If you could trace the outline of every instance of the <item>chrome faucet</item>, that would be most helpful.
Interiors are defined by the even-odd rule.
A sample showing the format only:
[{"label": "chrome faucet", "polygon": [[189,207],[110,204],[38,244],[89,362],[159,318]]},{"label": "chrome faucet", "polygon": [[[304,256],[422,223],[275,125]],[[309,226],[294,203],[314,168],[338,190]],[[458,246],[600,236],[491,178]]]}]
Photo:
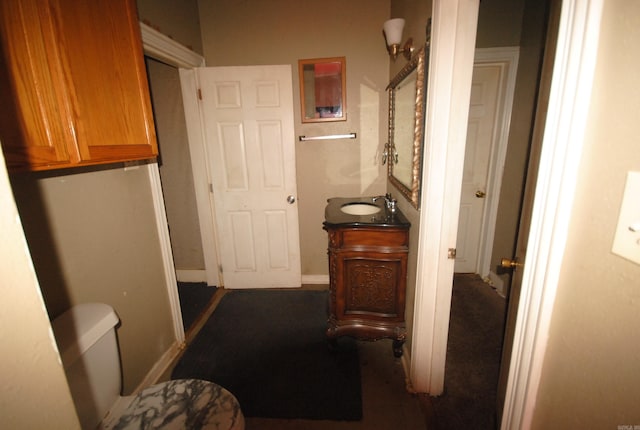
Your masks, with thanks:
[{"label": "chrome faucet", "polygon": [[384,197],[385,201],[385,205],[387,209],[388,209],[393,213],[396,211],[397,207],[397,200],[392,198],[391,193],[387,193],[384,195],[376,196],[372,198],[372,201],[375,202],[379,199]]}]

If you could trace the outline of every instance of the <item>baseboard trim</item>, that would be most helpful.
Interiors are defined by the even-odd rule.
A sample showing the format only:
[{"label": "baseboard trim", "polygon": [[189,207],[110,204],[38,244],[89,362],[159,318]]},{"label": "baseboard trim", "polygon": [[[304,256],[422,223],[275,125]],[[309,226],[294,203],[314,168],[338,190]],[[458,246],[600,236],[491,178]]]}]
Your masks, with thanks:
[{"label": "baseboard trim", "polygon": [[206,270],[176,270],[176,276],[178,282],[207,282]]},{"label": "baseboard trim", "polygon": [[301,280],[303,285],[304,284],[309,284],[309,285],[313,284],[315,285],[320,284],[324,284],[328,285],[329,283],[329,275],[302,275]]},{"label": "baseboard trim", "polygon": [[142,390],[148,387],[168,379],[166,376],[171,368],[182,353],[185,347],[185,343],[175,341],[154,365],[136,388],[133,394],[137,394]]},{"label": "baseboard trim", "polygon": [[407,392],[413,394],[417,394],[417,391],[413,387],[410,377],[410,352],[406,344],[403,344],[402,349],[403,349],[403,353],[400,359],[403,368],[405,380],[405,387]]}]

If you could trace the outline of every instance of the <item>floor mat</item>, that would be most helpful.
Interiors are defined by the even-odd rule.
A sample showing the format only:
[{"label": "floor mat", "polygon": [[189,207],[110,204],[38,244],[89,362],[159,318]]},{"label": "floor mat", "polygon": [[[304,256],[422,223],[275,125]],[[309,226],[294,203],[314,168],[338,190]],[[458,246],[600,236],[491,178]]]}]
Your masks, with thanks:
[{"label": "floor mat", "polygon": [[212,381],[224,387],[236,396],[246,417],[342,420],[360,420],[362,416],[362,399],[357,344],[354,340],[346,337],[340,338],[336,350],[328,350],[325,334],[328,311],[328,291],[234,290],[225,294],[220,303],[174,369],[172,378],[198,378]]}]

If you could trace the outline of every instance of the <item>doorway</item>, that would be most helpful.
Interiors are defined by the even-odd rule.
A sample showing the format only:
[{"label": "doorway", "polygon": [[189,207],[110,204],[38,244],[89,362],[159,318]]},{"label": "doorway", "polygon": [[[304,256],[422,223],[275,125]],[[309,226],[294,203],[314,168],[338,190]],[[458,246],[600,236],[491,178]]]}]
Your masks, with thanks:
[{"label": "doorway", "polygon": [[178,281],[187,282],[195,282],[204,281],[204,260],[194,187],[191,162],[189,152],[187,131],[178,68],[146,56],[145,60],[148,76],[159,150],[158,164],[171,241],[171,247]]},{"label": "doorway", "polygon": [[[507,128],[510,121],[514,123],[515,130],[510,136],[510,141],[518,145],[522,152],[521,160],[525,163],[520,178],[512,172],[504,180],[523,181],[521,192],[514,196],[510,189],[501,196],[500,206],[509,205],[513,208],[508,217],[519,218],[519,222],[512,234],[505,235],[508,229],[503,228],[501,233],[508,244],[509,251],[503,256],[509,259],[518,252],[514,249],[517,238],[528,237],[531,208],[542,138],[541,134],[545,123],[551,72],[555,50],[557,27],[556,14],[550,13],[550,2],[546,2],[529,21],[536,20],[537,28],[528,30],[538,34],[539,45],[523,47],[522,63],[518,67],[517,85],[514,89],[515,103],[514,113],[507,118]],[[512,267],[496,267],[496,272],[500,269],[504,274],[514,269],[518,272],[509,274],[503,288],[502,279],[494,286],[500,295],[507,298],[508,316],[503,320],[500,328],[502,341],[502,356],[491,358],[500,369],[498,377],[492,380],[491,393],[496,402],[490,412],[497,413],[497,423],[501,422],[506,386],[507,371],[511,357],[510,352],[513,342],[513,327],[515,323],[519,299],[519,283],[517,279],[521,274],[521,268],[514,263]],[[504,218],[508,212],[504,210],[498,218],[498,208],[496,203],[493,223],[506,223]],[[491,241],[486,248],[488,254],[486,262],[488,270],[494,245],[492,236]],[[451,337],[450,342],[454,344],[465,340],[463,335],[457,338]],[[497,275],[491,271],[490,281],[496,280]],[[470,125],[473,115],[473,105],[470,111]],[[519,243],[523,247],[527,246],[520,238]],[[503,163],[507,154],[503,154]],[[465,157],[465,168],[468,161]]]},{"label": "doorway", "polygon": [[[454,2],[456,7],[464,7],[462,14],[456,9],[457,19],[450,19],[448,7],[455,7],[448,2],[439,2],[434,9],[434,22],[440,22],[441,26],[434,26],[434,38],[438,36],[443,51],[434,51],[431,61],[439,66],[430,75],[430,93],[427,105],[427,127],[430,131],[425,138],[426,154],[424,164],[427,177],[423,178],[425,186],[422,191],[423,207],[420,217],[421,231],[425,228],[419,244],[416,303],[417,309],[414,318],[414,342],[412,346],[411,379],[415,389],[435,395],[441,394],[444,387],[444,377],[450,308],[453,268],[450,254],[446,251],[455,244],[463,159],[467,128],[462,126],[468,119],[469,95],[473,63],[475,38],[467,36],[471,28],[474,32],[477,21],[478,3]],[[449,43],[456,56],[439,55],[444,52],[448,52]],[[514,198],[515,206],[519,205],[520,194]],[[539,66],[535,66],[525,71],[537,71]],[[427,363],[418,367],[414,362]],[[446,147],[437,143],[447,141]],[[449,110],[441,109],[440,106],[448,106]],[[531,121],[530,115],[528,129],[530,133]],[[528,137],[522,141],[527,144]],[[512,248],[514,233],[510,244]],[[522,70],[522,52],[520,62]],[[524,169],[520,169],[521,176]]]},{"label": "doorway", "polygon": [[158,167],[174,265],[175,269],[182,321],[185,333],[189,331],[208,309],[216,291],[215,285],[207,285],[206,275],[193,178],[193,173],[190,156],[179,70],[175,67],[146,56],[145,61],[149,83],[159,150]]},{"label": "doorway", "polygon": [[[204,270],[193,270],[192,264],[188,264],[185,271],[179,266],[177,271],[174,262],[174,242],[170,237],[168,222],[172,224],[167,213],[167,207],[177,201],[177,205],[168,210],[175,212],[181,209],[180,198],[167,202],[159,170],[159,164],[146,165],[156,214],[155,221],[162,250],[165,270],[165,284],[168,294],[176,339],[182,343],[185,339],[184,327],[178,289],[178,279],[189,281],[205,281],[205,285],[218,285],[217,253],[215,247],[215,235],[212,224],[208,184],[191,181],[193,193],[186,199],[193,205],[194,194],[197,208],[195,220],[192,213],[188,218],[194,223],[190,228],[199,227],[201,243],[200,247],[204,262]],[[159,69],[173,81],[171,85],[171,99],[182,105],[182,95],[185,90],[182,73],[196,67],[204,66],[204,58],[143,23],[140,23],[145,58],[154,60],[154,70]],[[172,165],[176,164],[183,167],[188,164],[183,145],[176,149],[166,145],[172,138],[163,146],[162,140],[159,136],[160,155],[158,164],[169,161]],[[203,171],[202,157],[188,150],[192,166],[177,175],[190,175],[194,178]],[[174,114],[168,117],[184,118],[193,106],[184,104],[180,109],[167,109]],[[190,147],[198,136],[187,129],[187,141]],[[180,243],[190,243],[192,247],[198,248],[193,239],[177,236]],[[180,127],[177,141],[184,141],[185,128]],[[185,188],[190,181],[183,176],[178,182]],[[167,175],[171,178],[171,172],[165,172],[165,180]],[[185,260],[194,261],[193,255]]]},{"label": "doorway", "polygon": [[[478,48],[475,53],[468,123],[456,250],[456,257],[454,271],[458,273],[477,273],[482,278],[489,278],[496,282],[501,281],[490,269],[503,174],[503,168],[506,157],[518,65],[519,47]],[[503,294],[501,286],[497,289]]]},{"label": "doorway", "polygon": [[[522,175],[523,181],[522,192],[511,197],[511,202],[506,198],[500,203],[513,205],[519,222],[513,236],[507,238],[511,246],[516,248],[502,256],[510,260],[515,256],[511,262],[505,262],[504,271],[515,270],[509,277],[506,287],[500,293],[507,297],[507,316],[501,328],[503,332],[502,357],[498,359],[500,370],[498,378],[492,382],[497,384],[497,394],[493,385],[491,389],[496,395],[496,405],[491,409],[496,415],[498,425],[502,420],[502,414],[505,403],[505,394],[514,336],[514,329],[520,297],[520,286],[522,274],[521,262],[523,261],[532,213],[533,191],[535,187],[546,116],[557,37],[559,14],[559,2],[547,2],[537,13],[539,45],[528,47],[518,71],[518,84],[515,103],[519,103],[521,109],[524,100],[528,100],[528,108],[522,109],[510,118],[521,129],[511,134],[511,139],[526,143],[523,149],[525,164]],[[461,342],[460,338],[451,338],[449,342]],[[529,92],[529,97],[525,98],[522,92]],[[497,222],[505,222],[499,218]]]}]

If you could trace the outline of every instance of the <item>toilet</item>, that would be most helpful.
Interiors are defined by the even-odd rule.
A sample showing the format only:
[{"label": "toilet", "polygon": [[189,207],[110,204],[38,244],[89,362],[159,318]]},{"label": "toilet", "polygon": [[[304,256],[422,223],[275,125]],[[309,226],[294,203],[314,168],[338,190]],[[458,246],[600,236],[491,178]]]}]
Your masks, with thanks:
[{"label": "toilet", "polygon": [[238,401],[230,392],[212,382],[195,379],[173,380],[151,386],[132,396],[121,397],[121,371],[115,327],[119,320],[112,307],[99,303],[89,303],[75,306],[54,320],[52,325],[78,416],[83,429],[227,429],[244,430],[244,419]]}]

